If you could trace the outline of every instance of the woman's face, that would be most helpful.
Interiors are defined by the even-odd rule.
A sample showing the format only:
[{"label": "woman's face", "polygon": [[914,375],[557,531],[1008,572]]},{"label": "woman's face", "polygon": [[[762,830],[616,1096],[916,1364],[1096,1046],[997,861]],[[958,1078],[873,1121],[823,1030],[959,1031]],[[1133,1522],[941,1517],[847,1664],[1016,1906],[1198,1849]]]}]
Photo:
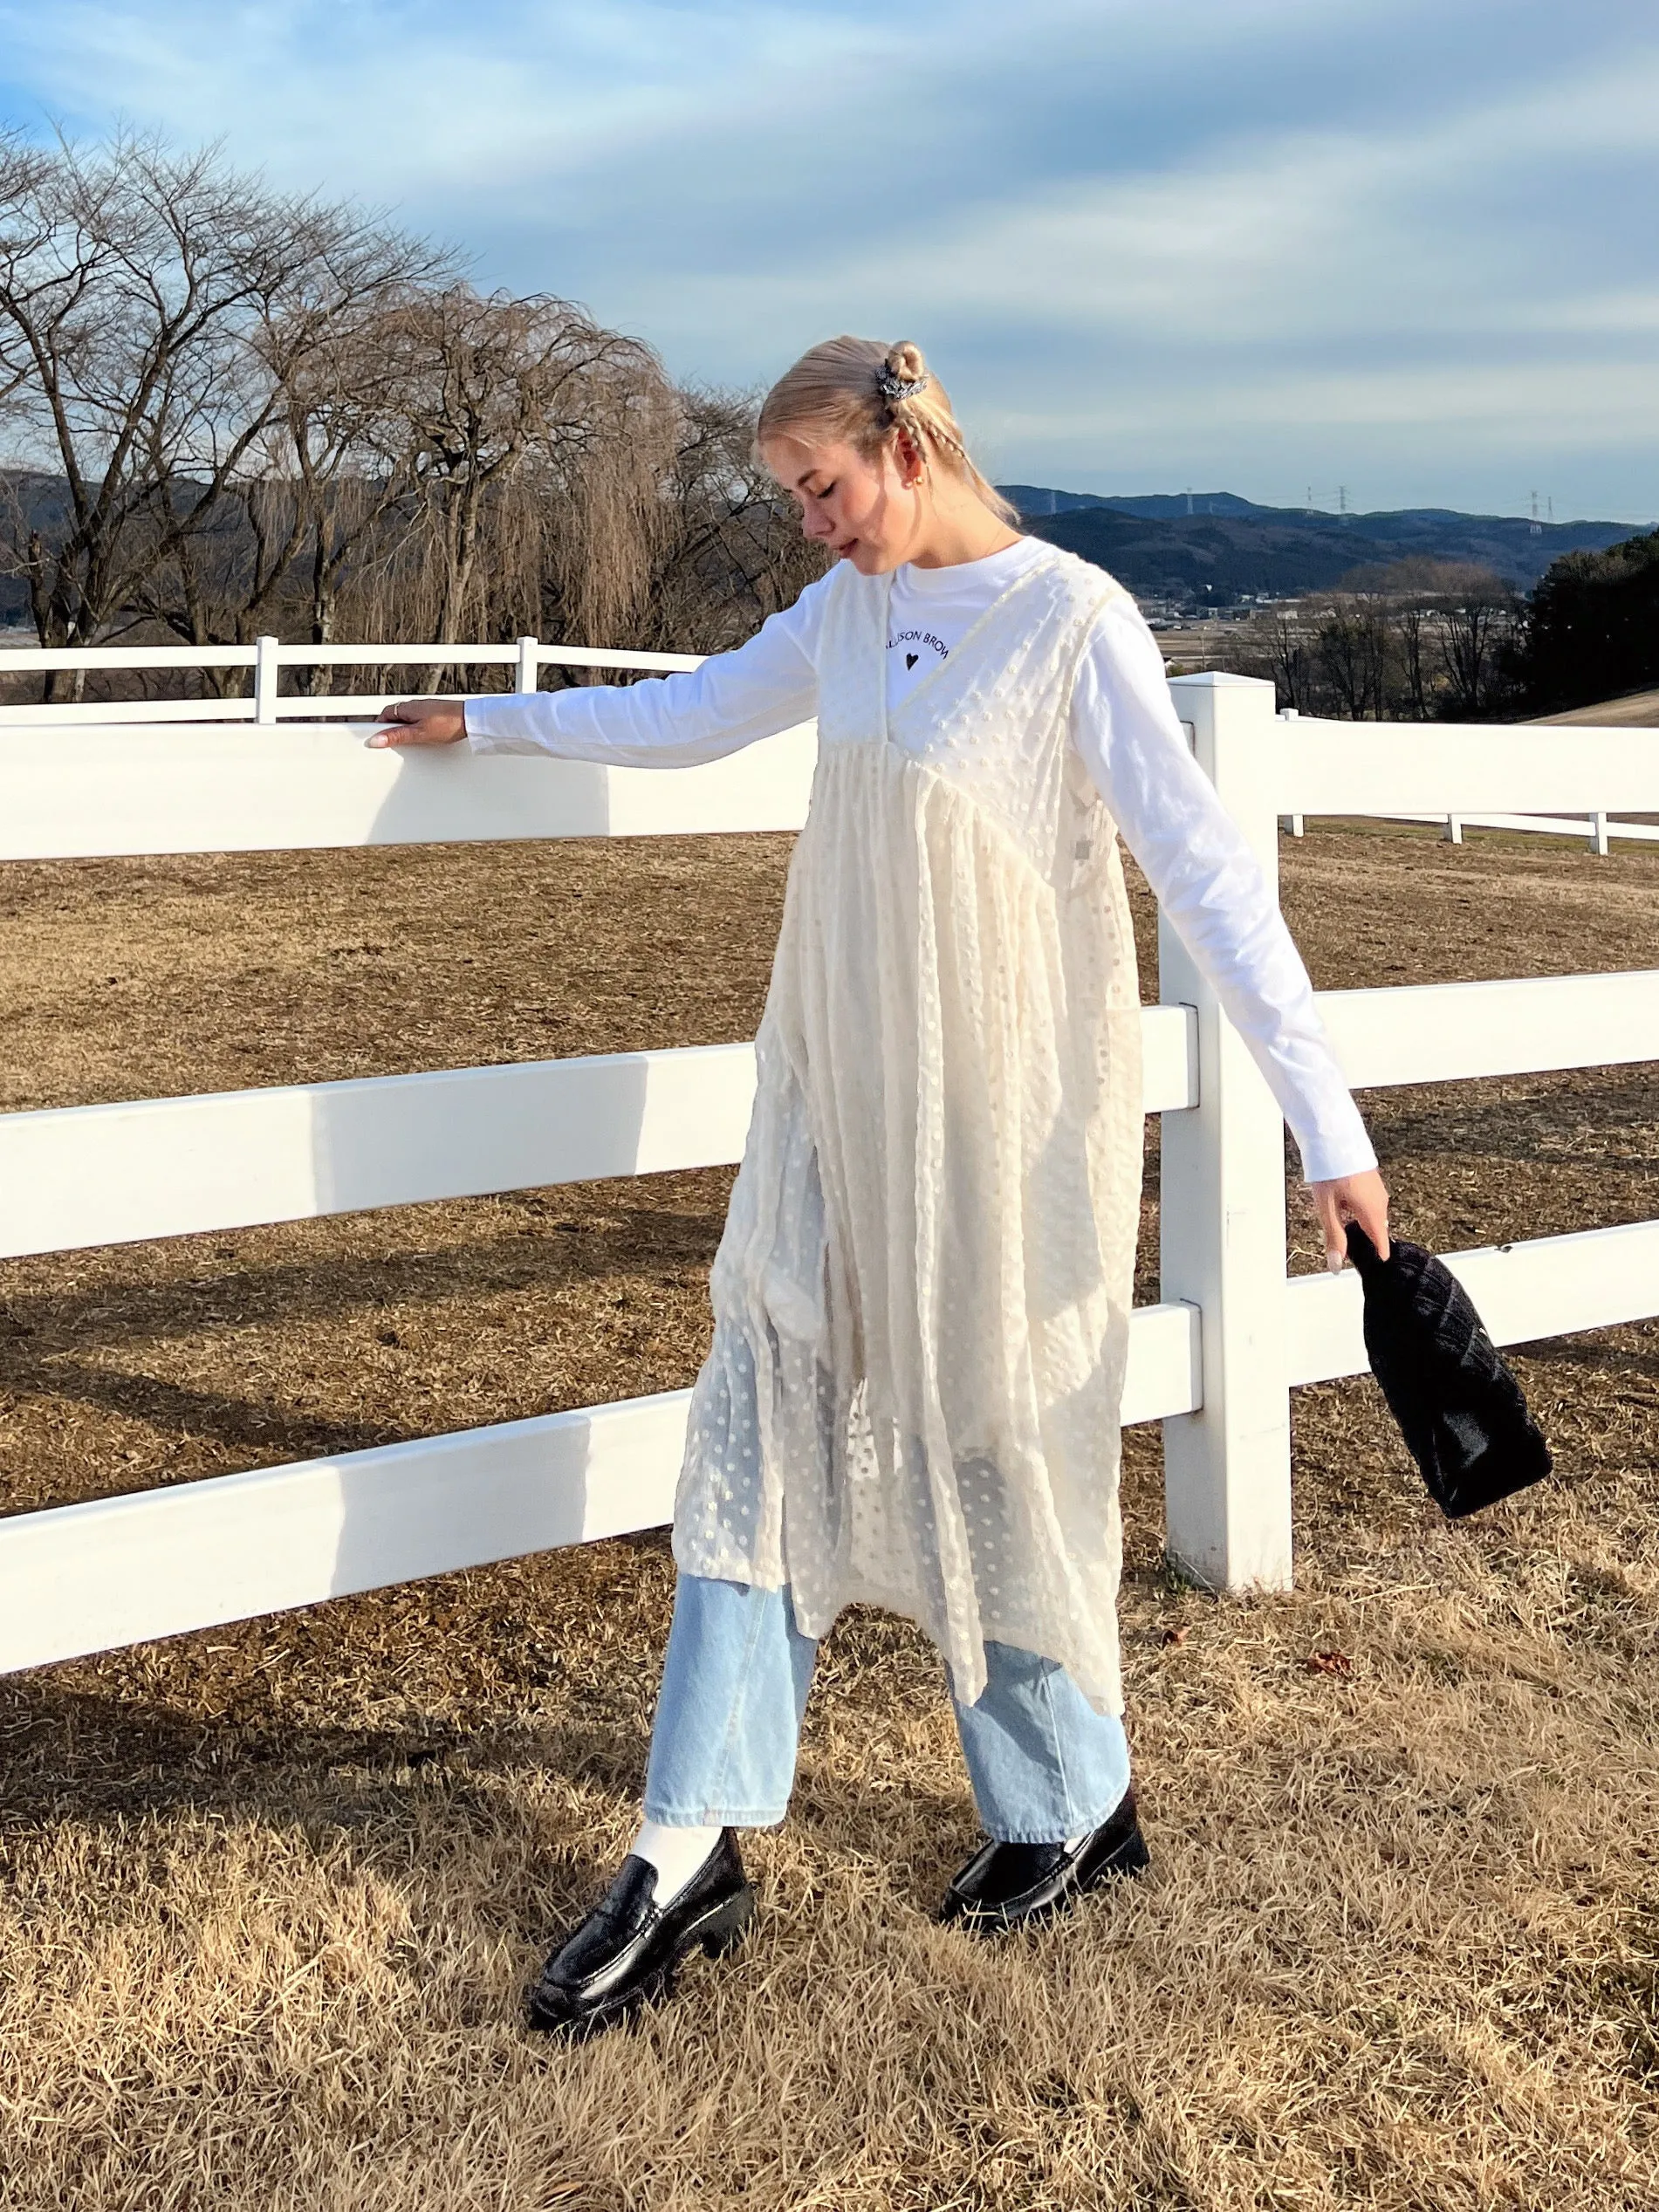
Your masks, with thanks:
[{"label": "woman's face", "polygon": [[909,558],[923,531],[922,503],[918,490],[924,472],[907,435],[901,433],[871,459],[848,442],[816,442],[781,435],[768,440],[763,451],[767,466],[799,504],[805,537],[825,544],[835,557],[848,559],[861,574],[873,575],[891,572]]}]

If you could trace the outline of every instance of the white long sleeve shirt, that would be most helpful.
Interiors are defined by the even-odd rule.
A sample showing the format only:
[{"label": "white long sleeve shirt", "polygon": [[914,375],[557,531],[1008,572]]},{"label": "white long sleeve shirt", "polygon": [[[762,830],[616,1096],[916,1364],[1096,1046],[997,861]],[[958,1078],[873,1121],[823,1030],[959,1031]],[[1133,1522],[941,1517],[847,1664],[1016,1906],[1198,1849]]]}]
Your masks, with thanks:
[{"label": "white long sleeve shirt", "polygon": [[[1319,1018],[1306,969],[1244,838],[1192,757],[1169,695],[1158,644],[1127,595],[1106,605],[1078,673],[1071,711],[1071,740],[1169,919],[1251,1051],[1295,1137],[1309,1181],[1352,1174],[1375,1165],[1375,1154]],[[710,761],[813,716],[817,702],[816,655],[826,579],[819,580],[737,650],[709,658],[697,670],[629,685],[472,697],[464,702],[468,741],[476,753],[537,753],[619,766],[678,767]],[[890,705],[947,655],[971,624],[1025,570],[1047,556],[1042,542],[1022,538],[1012,548],[975,562],[936,569],[898,568],[892,585],[887,675]]]}]

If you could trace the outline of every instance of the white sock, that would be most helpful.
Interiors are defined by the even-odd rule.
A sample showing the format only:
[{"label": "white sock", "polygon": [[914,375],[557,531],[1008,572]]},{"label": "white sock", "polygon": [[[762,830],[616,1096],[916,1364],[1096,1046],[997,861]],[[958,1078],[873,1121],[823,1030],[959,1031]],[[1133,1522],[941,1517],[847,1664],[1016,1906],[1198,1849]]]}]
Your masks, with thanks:
[{"label": "white sock", "polygon": [[1093,1832],[1083,1832],[1083,1833],[1074,1837],[1069,1837],[1065,1839],[1066,1851],[1074,1852],[1087,1834]]},{"label": "white sock", "polygon": [[651,1864],[657,1873],[655,1902],[659,1909],[665,1907],[679,1895],[704,1865],[719,1841],[723,1832],[719,1826],[668,1826],[646,1818],[630,1848],[630,1852]]}]

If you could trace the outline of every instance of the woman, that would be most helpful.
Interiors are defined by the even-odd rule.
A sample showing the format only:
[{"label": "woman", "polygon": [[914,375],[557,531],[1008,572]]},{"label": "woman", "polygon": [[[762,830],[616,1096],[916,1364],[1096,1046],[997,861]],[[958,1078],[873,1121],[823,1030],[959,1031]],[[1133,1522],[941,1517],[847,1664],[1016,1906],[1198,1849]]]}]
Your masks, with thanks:
[{"label": "woman", "polygon": [[586,2032],[667,1987],[683,1953],[735,1942],[753,1909],[733,1830],[783,1819],[817,1642],[847,1601],[879,1603],[919,1621],[942,1649],[986,1843],[951,1880],[941,1917],[987,1934],[1066,1908],[1094,1885],[1147,1864],[1130,1783],[1117,1654],[1119,1419],[1139,1208],[1142,1120],[1135,955],[1116,839],[1119,830],[1252,1051],[1298,1140],[1333,1265],[1350,1218],[1387,1249],[1387,1198],[1365,1131],[1323,1035],[1304,968],[1246,846],[1183,743],[1156,646],[1128,593],[1099,569],[1016,531],[1013,514],[970,462],[947,396],[915,346],[840,338],[812,350],[771,390],[759,416],[758,450],[836,565],[740,649],[660,681],[391,707],[372,745],[449,743],[637,766],[707,761],[817,714],[820,743],[810,812],[795,851],[758,1057],[758,1099],[712,1278],[715,1339],[694,1393],[673,1532],[679,1579],[638,1838],[603,1903],[548,1961],[529,2001],[535,2024]]}]

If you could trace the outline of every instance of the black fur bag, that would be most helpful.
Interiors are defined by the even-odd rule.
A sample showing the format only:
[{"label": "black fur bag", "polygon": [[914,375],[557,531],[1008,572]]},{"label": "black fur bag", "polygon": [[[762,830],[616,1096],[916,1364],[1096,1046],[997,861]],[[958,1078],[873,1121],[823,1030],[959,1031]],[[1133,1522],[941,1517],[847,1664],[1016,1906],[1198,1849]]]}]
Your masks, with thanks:
[{"label": "black fur bag", "polygon": [[1394,1237],[1386,1262],[1358,1224],[1348,1224],[1347,1251],[1362,1280],[1364,1340],[1371,1368],[1430,1492],[1449,1517],[1460,1517],[1536,1483],[1551,1471],[1551,1454],[1513,1376],[1500,1358],[1466,1291],[1439,1258],[1419,1246]]}]

